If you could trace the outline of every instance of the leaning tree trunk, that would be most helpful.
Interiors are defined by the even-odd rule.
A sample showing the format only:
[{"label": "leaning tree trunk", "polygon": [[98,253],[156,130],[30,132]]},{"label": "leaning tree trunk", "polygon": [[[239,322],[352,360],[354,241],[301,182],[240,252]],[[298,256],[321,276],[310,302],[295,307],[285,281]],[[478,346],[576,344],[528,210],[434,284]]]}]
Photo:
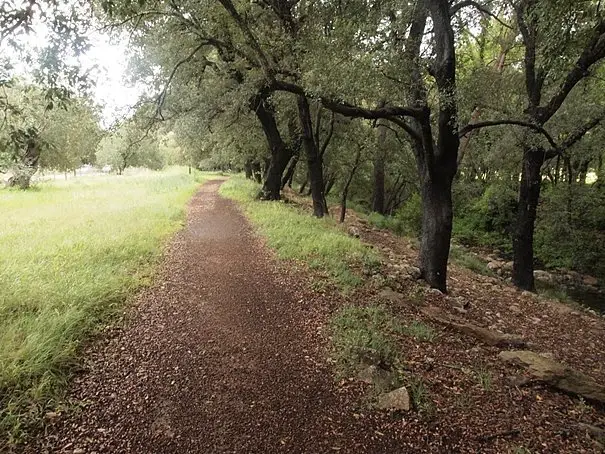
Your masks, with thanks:
[{"label": "leaning tree trunk", "polygon": [[291,187],[292,182],[300,156],[299,152],[296,152],[292,158],[284,175],[281,182],[282,191],[287,184]]},{"label": "leaning tree trunk", "polygon": [[282,175],[290,159],[290,151],[282,139],[275,118],[272,108],[267,102],[268,93],[260,93],[251,99],[251,108],[255,113],[261,125],[269,146],[270,152],[270,158],[267,163],[267,167],[265,170],[265,179],[262,190],[262,198],[268,200],[280,200],[281,182]]},{"label": "leaning tree trunk", "polygon": [[385,214],[385,157],[386,127],[382,122],[386,120],[382,120],[378,123],[377,130],[377,147],[375,151],[373,162],[373,184],[372,207],[372,211],[382,214]]},{"label": "leaning tree trunk", "polygon": [[262,183],[262,172],[260,163],[258,161],[254,161],[252,164],[253,177],[258,184]]},{"label": "leaning tree trunk", "polygon": [[420,260],[421,275],[431,287],[446,292],[447,267],[452,229],[453,209],[451,192],[452,186],[452,178],[440,176],[431,178],[427,176],[421,184],[422,212],[422,226]]},{"label": "leaning tree trunk", "polygon": [[252,179],[253,175],[252,165],[252,161],[251,160],[247,160],[244,164],[245,176],[246,179]]},{"label": "leaning tree trunk", "polygon": [[358,147],[354,164],[348,176],[345,184],[343,190],[341,200],[341,208],[339,220],[340,223],[343,223],[345,219],[347,207],[347,201],[349,189],[350,185],[359,166],[361,154],[360,148]]},{"label": "leaning tree trunk", "polygon": [[304,96],[298,96],[298,109],[301,128],[302,140],[303,147],[307,157],[307,161],[313,206],[314,215],[318,217],[323,217],[325,213],[324,181],[323,176],[322,161],[313,136],[313,130],[308,99]]},{"label": "leaning tree trunk", "polygon": [[524,290],[534,291],[535,287],[533,271],[533,243],[534,229],[541,186],[541,170],[544,160],[544,149],[527,148],[524,152],[522,166],[522,172],[520,185],[518,206],[515,230],[513,236],[513,252],[514,256],[512,281],[515,286]]}]

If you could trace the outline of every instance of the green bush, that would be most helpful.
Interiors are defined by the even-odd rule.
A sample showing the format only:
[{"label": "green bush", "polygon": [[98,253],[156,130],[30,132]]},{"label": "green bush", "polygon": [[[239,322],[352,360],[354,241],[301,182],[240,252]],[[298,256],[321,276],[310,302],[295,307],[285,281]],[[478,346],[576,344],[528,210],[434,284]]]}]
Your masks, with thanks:
[{"label": "green bush", "polygon": [[422,222],[422,211],[420,195],[416,193],[409,198],[395,214],[394,216],[387,216],[376,213],[370,213],[367,217],[368,221],[373,225],[382,229],[387,229],[401,236],[419,236],[421,232]]},{"label": "green bush", "polygon": [[399,361],[399,355],[397,347],[392,336],[393,332],[397,332],[403,329],[392,315],[382,307],[372,306],[365,307],[347,306],[337,312],[331,322],[331,328],[333,347],[333,354],[339,374],[343,376],[354,372],[365,365],[372,364],[394,365]]},{"label": "green bush", "polygon": [[517,202],[517,195],[514,189],[508,185],[501,183],[489,185],[478,199],[466,199],[465,206],[457,201],[457,212],[454,218],[453,234],[462,244],[493,246],[510,253],[511,245],[510,236],[514,222]]},{"label": "green bush", "polygon": [[418,236],[420,235],[422,227],[422,204],[420,194],[415,193],[408,199],[396,213],[395,216],[396,220],[400,222],[408,233]]},{"label": "green bush", "polygon": [[542,199],[539,209],[535,235],[535,250],[537,258],[547,267],[561,267],[574,269],[580,272],[605,277],[605,191],[601,188],[582,185],[569,185],[565,184],[543,190]]}]

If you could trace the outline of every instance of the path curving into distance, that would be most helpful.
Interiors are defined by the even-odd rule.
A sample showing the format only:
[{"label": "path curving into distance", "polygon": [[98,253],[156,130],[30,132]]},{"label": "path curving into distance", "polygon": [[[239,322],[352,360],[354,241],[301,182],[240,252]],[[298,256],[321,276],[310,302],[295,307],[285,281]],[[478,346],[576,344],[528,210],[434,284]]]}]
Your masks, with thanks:
[{"label": "path curving into distance", "polygon": [[155,284],[142,292],[126,326],[98,341],[87,351],[84,370],[76,376],[70,393],[71,399],[86,403],[81,412],[62,417],[26,448],[25,452],[104,453],[310,453],[413,452],[401,442],[374,430],[371,418],[363,417],[363,406],[340,392],[326,360],[326,351],[318,332],[317,305],[322,301],[305,293],[303,285],[293,274],[281,272],[234,203],[218,195],[219,180],[204,184],[190,203],[186,227],[172,240]]}]

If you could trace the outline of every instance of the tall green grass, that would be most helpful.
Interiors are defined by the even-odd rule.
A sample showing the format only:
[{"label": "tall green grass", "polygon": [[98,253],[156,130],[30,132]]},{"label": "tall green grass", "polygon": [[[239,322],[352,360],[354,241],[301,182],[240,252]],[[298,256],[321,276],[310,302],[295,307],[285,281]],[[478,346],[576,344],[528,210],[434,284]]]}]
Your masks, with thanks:
[{"label": "tall green grass", "polygon": [[78,346],[113,314],[123,308],[126,298],[149,281],[165,240],[181,225],[184,218],[184,206],[203,177],[188,175],[184,169],[173,169],[166,172],[127,176],[90,177],[42,184],[30,191],[2,190],[0,196],[0,442],[18,438],[26,427],[53,403],[66,381],[70,367],[74,364]]},{"label": "tall green grass", "polygon": [[379,264],[379,256],[355,238],[351,237],[337,227],[336,223],[331,218],[317,219],[291,205],[281,202],[270,202],[257,200],[260,187],[255,183],[236,175],[221,186],[220,193],[239,202],[249,218],[267,239],[269,246],[277,251],[279,258],[300,260],[306,263],[312,268],[325,272],[331,280],[346,292],[362,283],[361,271],[365,268],[376,268]]}]

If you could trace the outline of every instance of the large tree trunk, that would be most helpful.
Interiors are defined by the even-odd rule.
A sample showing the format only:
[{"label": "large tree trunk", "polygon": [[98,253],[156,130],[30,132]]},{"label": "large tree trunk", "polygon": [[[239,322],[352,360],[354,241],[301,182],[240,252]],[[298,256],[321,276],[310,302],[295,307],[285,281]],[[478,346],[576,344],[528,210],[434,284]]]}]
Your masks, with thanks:
[{"label": "large tree trunk", "polygon": [[535,291],[533,270],[533,243],[534,229],[541,186],[541,168],[544,161],[544,150],[532,148],[528,148],[524,150],[516,224],[513,236],[513,250],[514,258],[512,279],[515,286],[524,290]]},{"label": "large tree trunk", "polygon": [[290,159],[290,151],[282,139],[271,106],[267,104],[266,99],[269,93],[260,93],[251,99],[251,108],[255,113],[261,125],[269,146],[270,152],[270,158],[265,173],[265,179],[262,190],[262,198],[268,200],[279,200],[280,196],[282,175]]},{"label": "large tree trunk", "polygon": [[378,122],[377,131],[377,146],[374,154],[373,165],[373,184],[372,207],[372,211],[382,214],[385,214],[385,156],[386,128],[383,122],[386,120],[382,120]]},{"label": "large tree trunk", "polygon": [[422,227],[420,261],[420,267],[422,276],[430,286],[444,292],[446,291],[447,265],[449,256],[453,214],[451,191],[452,185],[452,178],[425,178],[421,185],[422,209]]},{"label": "large tree trunk", "polygon": [[17,187],[24,190],[30,188],[31,184],[31,180],[33,176],[37,171],[41,152],[37,134],[31,133],[32,135],[26,140],[25,149],[21,162],[13,168],[13,176],[8,180],[7,185],[9,187]]},{"label": "large tree trunk", "polygon": [[253,175],[252,165],[252,161],[251,160],[247,160],[244,165],[245,174],[245,178],[248,179],[252,179]]},{"label": "large tree trunk", "polygon": [[326,204],[324,194],[324,185],[322,163],[313,135],[313,130],[308,99],[304,96],[297,96],[299,117],[301,128],[302,140],[303,148],[306,154],[308,167],[314,215],[318,217],[323,217],[325,213],[325,208]]}]

